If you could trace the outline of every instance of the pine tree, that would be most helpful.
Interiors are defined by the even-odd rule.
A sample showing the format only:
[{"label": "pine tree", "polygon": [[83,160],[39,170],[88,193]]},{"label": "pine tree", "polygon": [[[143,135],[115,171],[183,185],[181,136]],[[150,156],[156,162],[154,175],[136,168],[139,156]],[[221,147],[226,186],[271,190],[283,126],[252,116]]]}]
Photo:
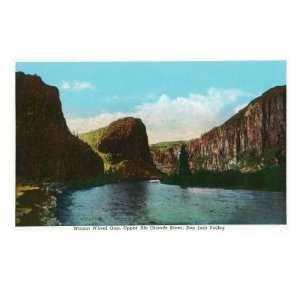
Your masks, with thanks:
[{"label": "pine tree", "polygon": [[190,175],[191,173],[189,168],[188,159],[188,153],[187,153],[185,144],[182,144],[180,152],[179,161],[179,175],[181,176]]}]

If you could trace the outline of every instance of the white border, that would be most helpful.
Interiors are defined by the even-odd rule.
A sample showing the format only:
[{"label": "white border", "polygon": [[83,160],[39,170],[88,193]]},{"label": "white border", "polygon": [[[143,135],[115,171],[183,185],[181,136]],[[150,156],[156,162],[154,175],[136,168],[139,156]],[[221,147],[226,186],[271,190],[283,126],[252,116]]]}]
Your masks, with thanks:
[{"label": "white border", "polygon": [[[239,1],[235,0],[219,1],[215,0],[205,1],[140,1],[134,0],[118,1],[114,0],[106,1],[18,1],[12,0],[0,6],[0,38],[1,44],[0,67],[0,88],[2,108],[0,112],[1,146],[1,182],[3,187],[0,202],[0,235],[1,239],[0,272],[2,287],[0,291],[1,299],[117,299],[273,299],[300,299],[295,271],[299,269],[299,198],[298,194],[299,152],[299,53],[298,33],[299,23],[297,1]],[[14,61],[24,60],[66,60],[73,61],[90,60],[94,61],[147,60],[234,60],[280,59],[288,61],[288,224],[286,228],[237,227],[221,232],[113,232],[79,233],[72,230],[49,229],[19,230],[14,229],[14,207],[11,203],[14,199]]]}]

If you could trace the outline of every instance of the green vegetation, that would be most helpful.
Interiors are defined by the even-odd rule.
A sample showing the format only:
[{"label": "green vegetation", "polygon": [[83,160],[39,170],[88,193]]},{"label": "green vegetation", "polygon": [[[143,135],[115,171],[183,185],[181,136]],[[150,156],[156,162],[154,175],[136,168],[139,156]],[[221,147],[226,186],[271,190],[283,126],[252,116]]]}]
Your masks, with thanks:
[{"label": "green vegetation", "polygon": [[269,167],[275,164],[281,156],[282,146],[281,148],[279,145],[265,151],[260,155],[256,155],[258,154],[254,151],[250,151],[241,153],[237,156],[237,160],[239,161],[239,165],[240,169],[246,168],[250,169],[257,170],[257,167],[262,166]]},{"label": "green vegetation", "polygon": [[109,165],[110,166],[106,169],[105,176],[106,183],[108,183],[120,181],[120,175],[125,168],[128,161],[126,160],[125,160],[120,161],[120,162]]},{"label": "green vegetation", "polygon": [[272,164],[275,159],[281,156],[280,153],[282,149],[282,147],[278,145],[266,151],[262,154],[262,159],[265,164],[268,165]]},{"label": "green vegetation", "polygon": [[206,162],[210,160],[212,160],[213,156],[214,155],[210,154],[208,155],[204,155],[197,158],[197,162],[200,166],[201,165]]},{"label": "green vegetation", "polygon": [[40,189],[40,187],[34,184],[21,184],[17,183],[16,188],[16,197],[17,199],[25,194],[27,191],[38,190]]},{"label": "green vegetation", "polygon": [[191,174],[189,167],[188,160],[188,153],[187,153],[185,144],[182,144],[181,147],[179,159],[179,175],[182,176],[186,176]]},{"label": "green vegetation", "polygon": [[[40,182],[39,185],[30,183],[21,182],[23,183],[17,183],[17,191],[21,189],[23,192],[21,195],[17,193],[15,216],[15,225],[20,226],[53,225],[58,225],[55,218],[52,208],[56,207],[56,196],[58,189],[58,184],[48,183],[47,185]],[[60,183],[60,189],[62,186]]]},{"label": "green vegetation", "polygon": [[95,152],[98,152],[97,147],[98,144],[103,134],[105,129],[107,129],[104,127],[85,133],[79,135],[79,138],[85,142],[90,145]]},{"label": "green vegetation", "polygon": [[241,162],[241,166],[246,166],[250,167],[257,166],[261,161],[261,157],[257,156],[255,152],[256,151],[247,151],[249,152],[244,152],[237,155],[237,160]]},{"label": "green vegetation", "polygon": [[172,148],[173,146],[185,144],[187,142],[183,141],[172,141],[168,142],[162,142],[154,144],[153,144],[150,146],[150,150],[168,150]]},{"label": "green vegetation", "polygon": [[162,183],[185,186],[198,187],[213,187],[217,188],[240,189],[265,190],[270,191],[286,191],[286,167],[282,165],[283,166],[269,167],[256,172],[248,173],[243,173],[234,170],[222,172],[218,172],[202,170],[190,175],[181,176],[177,174],[174,174],[164,179]]},{"label": "green vegetation", "polygon": [[118,181],[119,179],[119,174],[121,170],[125,167],[127,161],[123,161],[113,162],[113,153],[103,153],[98,151],[97,147],[106,128],[107,127],[103,127],[86,133],[80,134],[79,138],[91,146],[91,147],[102,159],[104,163],[105,177],[103,178],[98,178],[79,183],[75,182],[71,183],[70,185],[75,188],[85,188],[86,186],[103,184]]},{"label": "green vegetation", "polygon": [[79,135],[79,138],[86,143],[91,146],[91,147],[102,159],[103,160],[105,173],[111,168],[112,154],[108,153],[102,153],[98,151],[98,146],[99,142],[101,139],[106,128],[107,127],[104,127],[85,133]]}]

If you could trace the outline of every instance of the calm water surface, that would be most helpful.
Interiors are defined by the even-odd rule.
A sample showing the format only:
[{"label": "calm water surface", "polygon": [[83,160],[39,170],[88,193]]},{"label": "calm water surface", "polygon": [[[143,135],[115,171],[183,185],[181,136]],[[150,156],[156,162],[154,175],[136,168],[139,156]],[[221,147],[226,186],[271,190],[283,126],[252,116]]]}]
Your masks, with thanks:
[{"label": "calm water surface", "polygon": [[61,225],[123,225],[152,224],[276,224],[286,224],[285,193],[239,190],[232,190],[205,188],[184,188],[177,186],[167,185],[156,182],[138,182],[136,183],[119,183],[101,186],[83,190],[69,190],[58,196],[57,206],[54,210],[55,217]]}]

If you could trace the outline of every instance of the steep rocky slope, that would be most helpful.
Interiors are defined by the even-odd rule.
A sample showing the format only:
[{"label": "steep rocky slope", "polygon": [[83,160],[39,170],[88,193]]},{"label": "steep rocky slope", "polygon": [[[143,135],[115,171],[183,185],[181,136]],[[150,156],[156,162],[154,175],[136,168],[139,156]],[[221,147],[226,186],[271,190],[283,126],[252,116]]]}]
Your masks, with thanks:
[{"label": "steep rocky slope", "polygon": [[[234,169],[244,172],[258,171],[268,165],[276,165],[285,164],[286,134],[286,86],[279,86],[271,89],[249,103],[250,104],[236,114],[221,126],[215,128],[198,138],[186,143],[189,156],[189,164],[192,171],[196,171],[201,169],[217,171],[222,171]],[[166,150],[164,149],[152,149],[152,157],[157,167],[163,170],[165,166],[172,171],[176,170],[180,150],[180,146],[176,145]]]},{"label": "steep rocky slope", "polygon": [[112,161],[127,160],[134,160],[139,161],[152,162],[148,142],[148,138],[146,133],[146,129],[144,125],[140,119],[128,117],[113,122],[106,128],[98,145],[98,151],[105,153],[112,153]]},{"label": "steep rocky slope", "polygon": [[151,179],[158,178],[161,174],[160,172],[153,163],[149,148],[147,135],[145,126],[141,120],[139,119],[128,117],[113,122],[107,127],[86,133],[80,135],[80,138],[90,144],[95,151],[104,160],[105,168],[105,173],[107,177],[116,180],[130,180]]},{"label": "steep rocky slope", "polygon": [[83,133],[79,134],[79,138],[86,143],[91,146],[92,149],[96,152],[98,152],[98,144],[106,128],[104,127],[102,128],[98,128],[98,129]]},{"label": "steep rocky slope", "polygon": [[26,75],[21,72],[16,72],[16,170],[17,180],[31,180],[35,181],[46,180],[59,180],[63,181],[78,180],[89,180],[103,175],[103,162],[92,150],[90,146],[71,134],[66,124],[62,111],[58,88],[47,85],[37,75]]},{"label": "steep rocky slope", "polygon": [[185,142],[180,141],[178,142],[171,142],[159,143],[151,145],[150,150],[151,148],[151,154],[154,162],[157,168],[166,174],[170,174],[172,173],[178,168],[181,145]]}]

